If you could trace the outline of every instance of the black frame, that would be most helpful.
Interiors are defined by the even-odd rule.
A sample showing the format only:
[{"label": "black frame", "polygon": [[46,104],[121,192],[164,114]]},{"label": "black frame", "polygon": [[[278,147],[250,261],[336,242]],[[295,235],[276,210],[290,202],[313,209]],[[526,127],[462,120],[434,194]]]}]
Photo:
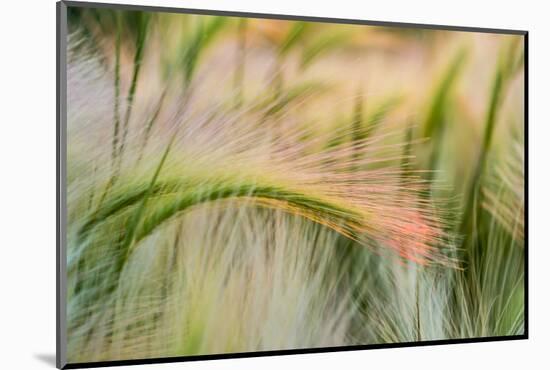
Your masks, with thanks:
[{"label": "black frame", "polygon": [[[529,207],[528,188],[529,181],[528,140],[529,83],[528,74],[528,40],[529,32],[525,30],[503,29],[409,23],[292,15],[243,12],[123,4],[101,3],[63,0],[56,3],[57,28],[56,99],[57,138],[56,147],[56,166],[57,180],[56,195],[57,207],[56,218],[57,242],[56,267],[56,367],[60,369],[92,368],[99,367],[181,362],[224,359],[335,352],[375,349],[429,346],[437,345],[490,342],[528,339],[529,321],[528,278],[529,280],[528,257],[529,242],[528,211]],[[212,15],[262,19],[267,19],[391,27],[398,28],[410,28],[517,35],[524,36],[524,130],[525,186],[524,190],[525,206],[524,220],[525,230],[524,265],[524,334],[520,335],[436,340],[409,342],[330,347],[323,347],[280,350],[168,357],[76,363],[66,363],[66,234],[65,221],[66,199],[66,64],[67,7],[92,8],[206,15]]]}]

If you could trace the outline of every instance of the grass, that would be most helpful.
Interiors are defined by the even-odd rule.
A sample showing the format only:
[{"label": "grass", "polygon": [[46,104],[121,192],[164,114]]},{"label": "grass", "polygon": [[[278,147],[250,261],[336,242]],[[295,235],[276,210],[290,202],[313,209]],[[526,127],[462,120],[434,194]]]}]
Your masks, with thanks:
[{"label": "grass", "polygon": [[468,197],[465,201],[465,207],[463,212],[463,216],[459,232],[463,235],[467,236],[464,241],[465,250],[469,244],[475,244],[475,241],[470,239],[475,233],[475,229],[476,225],[473,221],[479,212],[479,208],[484,200],[475,199],[480,196],[481,177],[485,169],[487,158],[491,145],[500,105],[502,104],[503,96],[506,92],[506,88],[521,66],[518,62],[522,57],[517,58],[517,53],[519,45],[517,41],[513,39],[513,42],[506,45],[500,55],[496,68],[493,82],[491,88],[490,98],[486,115],[483,137],[476,165],[471,179],[468,193]]},{"label": "grass", "polygon": [[75,362],[433,340],[523,334],[524,329],[524,181],[522,48],[519,37],[426,31],[422,33],[390,32],[384,28],[201,16],[72,10],[68,76],[68,227],[67,266],[68,358]]},{"label": "grass", "polygon": [[139,12],[135,12],[135,21],[137,24],[137,33],[135,37],[135,49],[133,61],[133,69],[131,83],[127,95],[127,101],[126,110],[123,121],[122,130],[123,130],[120,145],[118,150],[119,166],[123,156],[129,129],[129,127],[139,76],[141,68],[145,44],[148,31],[149,19],[150,16],[146,13]]}]

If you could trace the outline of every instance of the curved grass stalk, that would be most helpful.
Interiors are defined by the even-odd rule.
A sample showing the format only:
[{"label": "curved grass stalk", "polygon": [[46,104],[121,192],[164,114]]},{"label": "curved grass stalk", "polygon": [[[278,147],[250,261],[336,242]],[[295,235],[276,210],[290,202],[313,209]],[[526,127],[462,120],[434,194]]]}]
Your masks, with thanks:
[{"label": "curved grass stalk", "polygon": [[95,227],[99,226],[109,218],[121,213],[128,207],[132,207],[141,202],[147,197],[163,199],[163,206],[149,210],[150,215],[143,223],[141,230],[137,234],[136,241],[143,239],[168,219],[183,211],[194,206],[213,201],[230,198],[246,198],[260,205],[269,205],[293,213],[298,213],[317,222],[337,228],[339,224],[348,224],[350,229],[357,228],[358,230],[362,215],[355,210],[337,205],[335,202],[320,199],[310,195],[274,186],[261,186],[250,184],[224,184],[208,185],[209,189],[205,189],[205,185],[199,182],[187,181],[169,181],[162,183],[154,184],[149,188],[142,186],[138,186],[134,189],[125,189],[123,194],[115,195],[112,200],[107,202],[86,221],[79,231],[80,242],[87,238]]},{"label": "curved grass stalk", "polygon": [[[403,258],[423,263],[444,261],[434,247],[442,234],[437,220],[429,212],[429,207],[407,193],[415,189],[408,184],[403,189],[409,189],[399,195],[392,194],[400,188],[403,174],[397,169],[395,176],[397,183],[383,185],[385,175],[394,178],[393,174],[367,173],[371,178],[362,183],[351,182],[349,174],[333,175],[328,184],[294,184],[283,181],[257,178],[244,179],[216,178],[216,175],[195,175],[191,172],[179,179],[157,179],[158,172],[150,183],[121,187],[110,195],[97,210],[86,218],[77,233],[76,245],[94,245],[93,238],[104,233],[101,229],[103,225],[111,229],[113,222],[126,232],[122,240],[114,241],[118,262],[115,270],[121,271],[134,247],[168,222],[186,211],[198,206],[227,199],[241,199],[248,204],[279,210],[303,217],[334,230],[339,233],[368,247],[374,247],[378,244],[385,245]],[[77,248],[80,257],[74,255],[69,270],[73,270],[86,255],[86,248]],[[396,199],[395,205],[387,200],[390,196]],[[342,155],[350,155],[349,151],[342,151]]]}]

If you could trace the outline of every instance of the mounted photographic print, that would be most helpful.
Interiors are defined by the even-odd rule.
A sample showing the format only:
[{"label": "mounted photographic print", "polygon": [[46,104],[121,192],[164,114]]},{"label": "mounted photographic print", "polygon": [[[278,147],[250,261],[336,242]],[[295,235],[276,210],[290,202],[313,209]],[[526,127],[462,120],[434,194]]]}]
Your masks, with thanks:
[{"label": "mounted photographic print", "polygon": [[527,338],[526,121],[527,32],[231,12],[75,2],[58,2],[58,367],[65,368],[318,352]]}]

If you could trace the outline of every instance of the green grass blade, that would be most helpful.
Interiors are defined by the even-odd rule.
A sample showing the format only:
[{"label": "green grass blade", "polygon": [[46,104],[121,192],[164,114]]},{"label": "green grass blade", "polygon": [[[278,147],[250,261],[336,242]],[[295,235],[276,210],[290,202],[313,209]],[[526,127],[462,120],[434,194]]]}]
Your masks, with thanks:
[{"label": "green grass blade", "polygon": [[143,54],[149,25],[150,15],[144,12],[140,12],[136,15],[138,24],[137,33],[135,40],[135,50],[133,64],[133,69],[131,82],[127,96],[127,105],[123,123],[123,132],[118,155],[119,166],[123,155],[129,130],[129,124],[131,117],[136,90],[143,59]]},{"label": "green grass blade", "polygon": [[321,56],[332,51],[344,46],[346,41],[348,38],[347,34],[340,33],[338,34],[328,33],[321,36],[312,43],[304,48],[301,59],[300,64],[301,69],[305,69]]},{"label": "green grass blade", "polygon": [[430,105],[424,126],[423,137],[430,137],[435,136],[435,132],[441,129],[444,119],[444,115],[447,108],[448,99],[461,72],[465,63],[467,55],[466,49],[460,49],[451,61],[449,65],[443,74],[436,88],[433,96],[430,100]]},{"label": "green grass blade", "polygon": [[309,25],[305,22],[295,22],[291,28],[288,32],[286,36],[280,44],[278,52],[281,57],[287,54],[291,51],[293,47],[300,43],[305,36]]}]

